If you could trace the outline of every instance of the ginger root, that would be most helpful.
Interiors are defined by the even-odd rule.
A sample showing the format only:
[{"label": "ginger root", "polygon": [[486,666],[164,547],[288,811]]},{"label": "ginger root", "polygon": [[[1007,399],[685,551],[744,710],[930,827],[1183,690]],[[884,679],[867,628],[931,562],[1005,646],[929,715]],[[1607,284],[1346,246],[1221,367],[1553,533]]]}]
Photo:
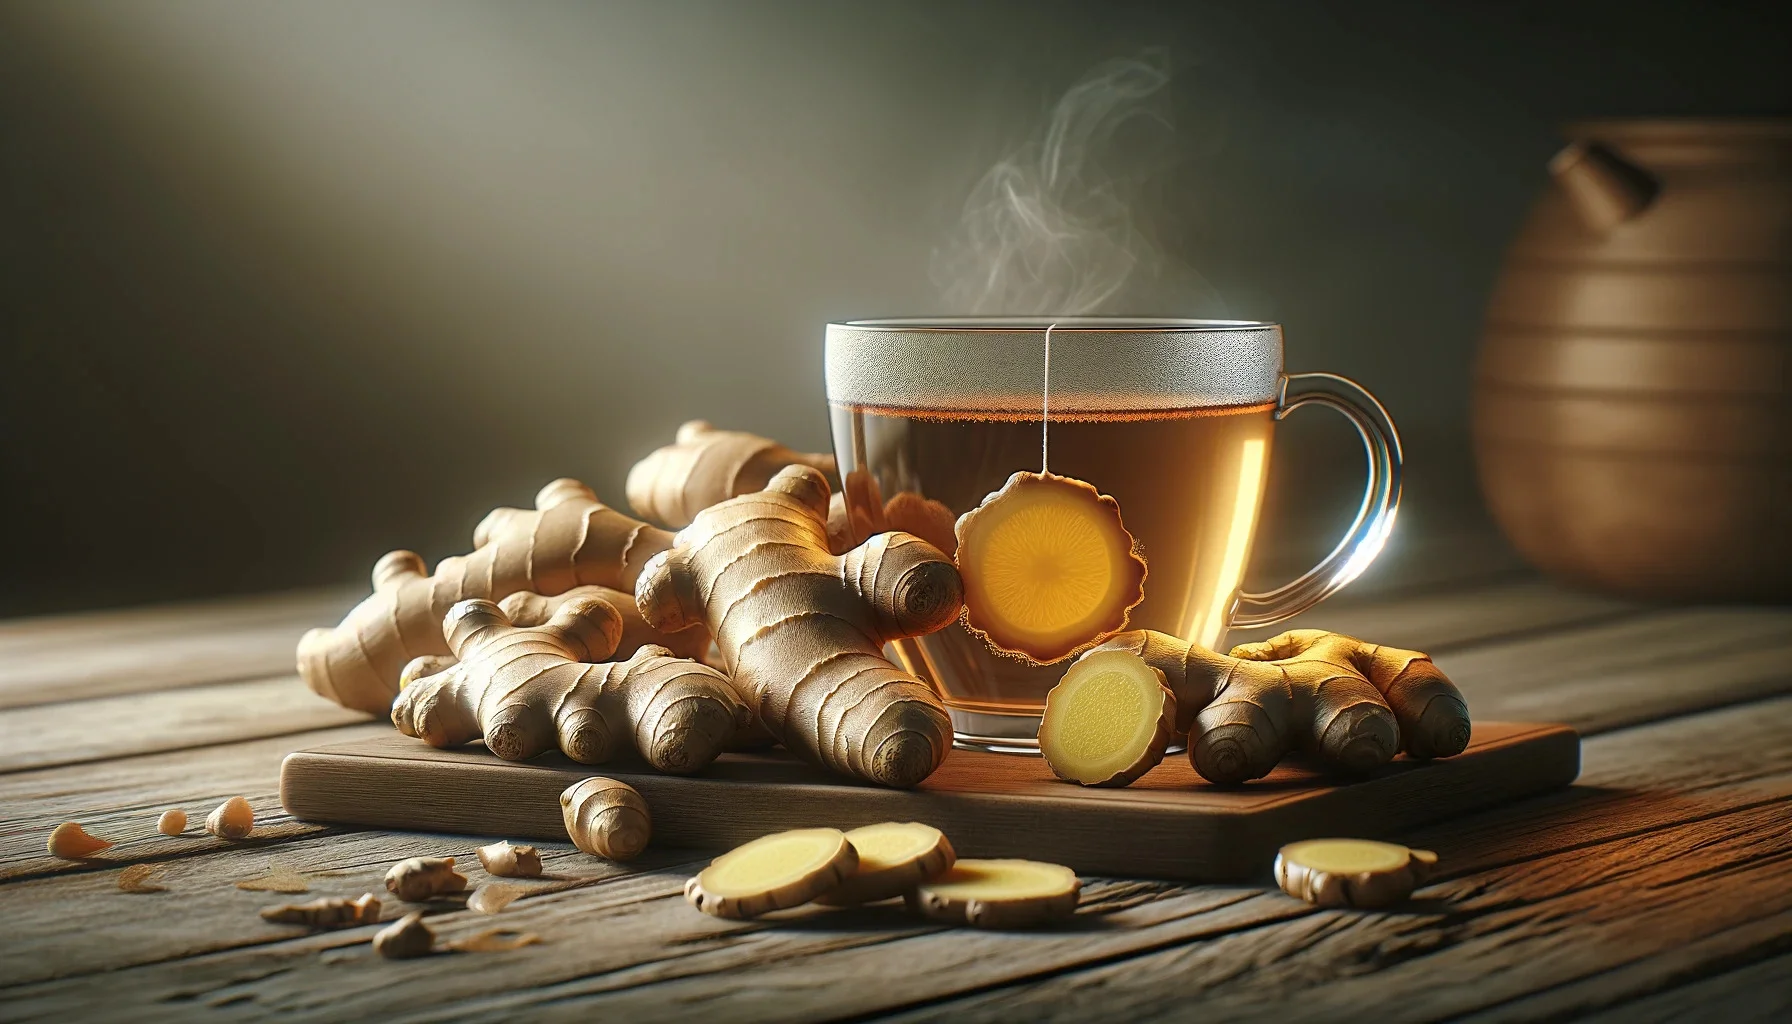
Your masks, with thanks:
[{"label": "ginger root", "polygon": [[76,860],[86,858],[112,847],[113,842],[89,835],[80,824],[72,821],[60,824],[51,833],[47,841],[47,850],[50,855],[61,859]]},{"label": "ginger root", "polygon": [[402,901],[419,902],[436,896],[461,892],[466,888],[467,878],[454,870],[455,857],[441,858],[409,858],[392,865],[385,877],[385,887]]},{"label": "ginger root", "polygon": [[956,855],[949,841],[937,828],[917,822],[886,822],[853,829],[844,833],[858,855],[857,869],[837,886],[817,897],[815,902],[831,906],[856,906],[902,896],[919,883],[936,877],[953,865]]},{"label": "ginger root", "polygon": [[937,878],[921,883],[909,895],[909,907],[928,918],[986,928],[1023,927],[1069,916],[1075,911],[1080,895],[1080,881],[1068,867],[1026,860],[966,860],[961,860]]},{"label": "ginger root", "polygon": [[644,850],[651,837],[651,816],[645,800],[634,788],[620,781],[594,776],[575,783],[560,794],[563,821],[570,839],[583,852],[617,861],[631,860]]},{"label": "ginger root", "polygon": [[416,910],[377,932],[372,941],[373,950],[386,959],[409,959],[427,955],[433,950],[435,939],[433,932],[423,922],[423,912]]},{"label": "ginger root", "polygon": [[273,923],[301,925],[316,928],[341,928],[373,923],[378,920],[381,907],[380,901],[369,892],[353,900],[337,897],[322,898],[302,904],[288,904],[264,908],[259,913],[263,919]]},{"label": "ginger root", "polygon": [[508,840],[478,848],[477,855],[484,869],[492,875],[504,877],[539,877],[542,873],[542,861],[538,850],[532,845],[513,845]]},{"label": "ginger root", "polygon": [[692,628],[673,633],[660,632],[648,625],[636,606],[633,594],[594,585],[577,587],[557,595],[544,595],[526,591],[513,593],[498,603],[513,624],[523,627],[545,626],[560,608],[570,601],[583,597],[598,598],[609,604],[620,615],[621,631],[614,650],[607,660],[625,660],[647,645],[666,648],[675,657],[703,661],[710,648],[710,639],[705,629]]},{"label": "ginger root", "polygon": [[1415,888],[1429,878],[1438,863],[1435,853],[1394,844],[1354,839],[1314,839],[1287,844],[1278,852],[1274,867],[1275,878],[1284,892],[1318,906],[1369,908],[1389,907],[1407,898]]},{"label": "ginger root", "polygon": [[791,465],[806,465],[831,476],[837,472],[833,455],[800,453],[768,439],[749,433],[716,429],[706,421],[692,420],[679,427],[674,444],[655,450],[632,467],[624,486],[631,509],[638,515],[674,528],[687,526],[700,511],[730,498],[761,491],[777,471]]},{"label": "ginger root", "polygon": [[208,817],[205,824],[206,831],[218,837],[235,840],[247,837],[253,829],[254,813],[252,807],[243,796],[234,796],[215,808]]},{"label": "ginger root", "polygon": [[643,646],[626,662],[595,664],[613,653],[621,632],[621,616],[609,602],[583,596],[561,604],[544,627],[516,628],[498,606],[483,600],[464,601],[451,608],[440,627],[460,662],[434,656],[417,657],[404,671],[402,691],[391,707],[391,719],[401,732],[442,748],[483,738],[490,751],[507,760],[526,760],[556,746],[575,762],[601,764],[623,750],[636,749],[661,772],[688,773],[706,766],[748,720],[748,711],[725,676],[706,665],[670,657],[665,647]]},{"label": "ginger root", "polygon": [[[1175,732],[1188,734],[1189,759],[1200,774],[1215,784],[1235,785],[1267,774],[1287,753],[1303,749],[1331,767],[1359,773],[1388,761],[1400,750],[1415,758],[1449,757],[1465,749],[1471,733],[1467,706],[1454,684],[1422,653],[1385,647],[1318,630],[1294,630],[1260,643],[1235,646],[1229,658],[1160,632],[1135,630],[1115,637],[1082,656],[1112,667],[1132,658],[1133,670],[1156,669],[1175,698]],[[1116,762],[1149,755],[1135,734],[1111,755]],[[1063,755],[1044,748],[1048,760]]]},{"label": "ginger root", "polygon": [[1125,786],[1159,764],[1176,727],[1177,705],[1161,671],[1124,651],[1097,650],[1076,661],[1048,694],[1038,734],[1039,749],[1055,774],[1064,780],[1092,786]]},{"label": "ginger root", "polygon": [[743,845],[720,856],[686,883],[685,899],[702,912],[725,918],[746,919],[776,910],[803,904],[835,888],[856,870],[859,855],[844,833],[832,828],[806,828],[771,834]]},{"label": "ginger root", "polygon": [[727,501],[703,511],[677,535],[675,548],[656,556],[642,572],[635,593],[642,615],[656,628],[675,631],[697,623],[707,624],[729,673],[769,732],[791,751],[825,768],[890,786],[911,787],[937,768],[952,743],[952,726],[933,690],[889,662],[881,652],[886,641],[934,632],[957,618],[962,593],[956,569],[936,548],[907,533],[882,533],[840,556],[829,553],[826,523],[830,492],[822,473],[802,465],[782,469],[762,492]]},{"label": "ginger root", "polygon": [[346,707],[377,714],[388,714],[404,668],[414,657],[450,654],[442,633],[443,618],[454,604],[470,598],[498,600],[520,591],[555,595],[583,585],[600,585],[629,591],[648,558],[671,545],[671,534],[604,506],[587,487],[575,480],[558,479],[540,489],[534,510],[495,508],[475,529],[473,553],[445,559],[428,575],[421,558],[411,551],[394,551],[381,558],[373,570],[374,593],[358,605],[335,628],[310,630],[301,639],[297,650],[298,672],[312,690]]},{"label": "ginger root", "polygon": [[1147,566],[1113,499],[1080,480],[1051,474],[1018,472],[974,510],[958,519],[956,559],[964,584],[964,623],[997,651],[1046,665],[1062,661],[1125,629],[1132,609],[1142,601]]},{"label": "ginger root", "polygon": [[187,824],[187,816],[185,811],[181,809],[171,809],[163,812],[158,818],[157,829],[163,835],[172,837],[180,835],[185,829]]}]

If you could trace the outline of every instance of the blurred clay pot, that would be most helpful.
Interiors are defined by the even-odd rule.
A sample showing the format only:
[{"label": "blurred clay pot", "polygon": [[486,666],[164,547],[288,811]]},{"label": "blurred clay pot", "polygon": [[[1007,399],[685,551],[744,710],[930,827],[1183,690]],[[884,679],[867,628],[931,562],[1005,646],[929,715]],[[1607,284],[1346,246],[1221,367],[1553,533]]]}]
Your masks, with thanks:
[{"label": "blurred clay pot", "polygon": [[1536,202],[1508,255],[1491,307],[1476,370],[1473,427],[1480,480],[1494,517],[1513,544],[1534,565],[1567,581],[1648,600],[1792,600],[1792,121],[1588,121],[1569,126],[1570,145],[1550,162],[1554,182]]}]

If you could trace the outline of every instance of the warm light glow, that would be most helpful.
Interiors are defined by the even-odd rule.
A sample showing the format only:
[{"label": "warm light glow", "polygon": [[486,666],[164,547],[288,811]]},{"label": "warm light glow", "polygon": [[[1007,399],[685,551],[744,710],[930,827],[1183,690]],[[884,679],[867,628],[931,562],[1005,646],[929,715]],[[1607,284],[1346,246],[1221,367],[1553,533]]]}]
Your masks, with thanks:
[{"label": "warm light glow", "polygon": [[1212,649],[1226,629],[1234,593],[1240,582],[1255,522],[1268,444],[1261,438],[1252,438],[1243,442],[1239,477],[1230,529],[1207,620],[1196,639],[1202,646]]}]

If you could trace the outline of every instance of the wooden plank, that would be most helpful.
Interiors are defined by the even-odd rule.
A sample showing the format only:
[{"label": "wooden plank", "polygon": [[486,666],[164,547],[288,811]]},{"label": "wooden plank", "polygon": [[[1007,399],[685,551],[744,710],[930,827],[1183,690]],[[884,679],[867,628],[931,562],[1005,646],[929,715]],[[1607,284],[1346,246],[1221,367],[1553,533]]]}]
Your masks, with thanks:
[{"label": "wooden plank", "polygon": [[[1020,981],[1046,973],[1327,914],[1255,888],[1093,881],[1087,890],[1085,924],[1069,930],[1009,934],[939,929],[886,907],[847,912],[789,911],[778,921],[728,923],[694,913],[679,898],[683,875],[671,868],[642,873],[625,892],[603,885],[522,900],[500,922],[541,934],[548,944],[513,954],[440,958],[405,964],[378,963],[363,947],[338,949],[325,963],[316,953],[365,941],[367,933],[327,935],[116,969],[103,988],[74,977],[0,991],[7,1020],[77,1019],[99,1008],[139,1020],[178,1019],[212,1003],[227,1003],[242,1016],[337,1020],[403,1014],[489,1019],[622,1012],[651,1017],[710,1013],[733,1019],[785,1019],[874,1012]],[[1464,845],[1438,844],[1450,864],[1476,856],[1476,874],[1452,879],[1452,894],[1479,893],[1475,913],[1498,910],[1503,893],[1551,863],[1653,864],[1715,817],[1752,813],[1792,792],[1792,698],[1616,732],[1588,742],[1583,804],[1556,798],[1511,840],[1466,829]],[[1620,820],[1602,831],[1600,816],[1579,813],[1603,801]],[[1624,888],[1627,880],[1585,876],[1580,888]],[[467,928],[465,915],[448,914],[442,928]],[[1521,894],[1547,901],[1533,886]],[[1638,837],[1657,836],[1645,850]]]},{"label": "wooden plank", "polygon": [[312,693],[294,676],[289,676],[11,709],[0,711],[0,733],[9,739],[0,749],[0,773],[72,764],[270,736],[291,734],[368,720],[370,716],[338,706]]},{"label": "wooden plank", "polygon": [[[295,744],[342,742],[390,730],[380,723],[366,723],[318,731],[34,771],[0,775],[0,805],[7,813],[0,821],[0,879],[89,870],[146,860],[159,860],[225,845],[201,830],[202,817],[228,797],[242,794],[257,809],[258,836],[292,836],[316,833],[321,827],[298,822],[280,810],[277,788],[279,762]],[[44,846],[49,832],[58,823],[72,819],[81,822],[93,833],[118,845],[92,861],[76,863],[48,857]],[[189,831],[178,838],[163,837],[154,830],[159,813],[176,806],[189,814]]]},{"label": "wooden plank", "polygon": [[[1663,991],[1581,1018],[1589,1024],[1673,1024],[1692,1019],[1714,1020],[1735,1024],[1754,1022],[1781,1022],[1792,1019],[1792,954],[1781,954],[1714,976]],[[1782,940],[1792,932],[1791,928],[1781,932]]]},{"label": "wooden plank", "polygon": [[360,595],[343,587],[174,605],[0,621],[0,709],[288,673],[292,670],[297,639],[306,628],[336,622]]},{"label": "wooden plank", "polygon": [[[1249,787],[1221,788],[1204,782],[1184,757],[1171,758],[1126,790],[1081,788],[1058,781],[1040,759],[955,749],[930,778],[911,792],[852,783],[782,755],[728,754],[696,776],[666,776],[642,764],[605,766],[601,773],[632,784],[656,811],[663,841],[719,851],[776,830],[816,826],[853,827],[884,821],[922,820],[944,829],[964,856],[1043,858],[1088,874],[1215,881],[1251,877],[1287,842],[1317,834],[1382,835],[1568,785],[1578,772],[1578,737],[1559,726],[1484,723],[1461,755],[1429,763],[1400,758],[1360,779],[1343,780],[1288,762]],[[442,751],[393,733],[344,745],[293,753],[282,766],[281,795],[287,811],[305,820],[396,828],[553,838],[564,834],[557,797],[568,786],[595,771],[554,754],[522,764],[502,761],[482,749]]]}]

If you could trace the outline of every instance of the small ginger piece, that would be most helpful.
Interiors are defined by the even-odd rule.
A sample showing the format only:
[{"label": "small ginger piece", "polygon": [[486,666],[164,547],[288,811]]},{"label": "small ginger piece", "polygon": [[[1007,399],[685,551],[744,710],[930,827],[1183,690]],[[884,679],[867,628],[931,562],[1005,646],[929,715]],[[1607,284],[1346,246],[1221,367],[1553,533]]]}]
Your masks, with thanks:
[{"label": "small ginger piece", "polygon": [[539,877],[542,872],[542,861],[538,850],[532,845],[517,845],[503,841],[478,848],[477,855],[484,869],[492,875],[507,877]]},{"label": "small ginger piece", "polygon": [[800,453],[768,439],[747,432],[721,430],[700,419],[684,423],[676,432],[675,443],[656,450],[632,466],[624,486],[630,506],[637,515],[673,528],[685,527],[703,510],[728,499],[762,490],[776,472],[790,465],[806,465],[831,476],[836,470],[833,455]]},{"label": "small ginger piece", "polygon": [[417,911],[408,914],[377,932],[372,941],[373,950],[383,957],[390,959],[407,959],[425,956],[433,951],[435,937],[431,929],[423,923],[423,912]]},{"label": "small ginger piece", "polygon": [[956,561],[963,579],[966,625],[994,649],[1044,665],[1062,661],[1125,629],[1132,609],[1142,601],[1147,568],[1134,539],[1123,524],[1117,502],[1083,481],[1047,473],[1018,472],[979,506],[958,520]]},{"label": "small ginger piece", "polygon": [[1356,839],[1314,839],[1287,844],[1278,852],[1273,870],[1280,889],[1292,896],[1320,906],[1335,907],[1376,908],[1391,906],[1404,900],[1435,871],[1437,858],[1434,852],[1388,843]]},{"label": "small ginger piece", "polygon": [[158,818],[157,829],[163,835],[172,837],[180,835],[185,829],[187,825],[187,816],[185,811],[177,808],[164,811]]},{"label": "small ginger piece", "polygon": [[380,901],[370,892],[352,900],[338,897],[322,898],[301,904],[288,904],[264,908],[260,912],[261,918],[273,923],[301,925],[316,928],[340,928],[374,923],[378,920],[381,907]]},{"label": "small ginger piece", "polygon": [[88,834],[79,823],[70,821],[58,825],[48,837],[47,848],[49,855],[63,859],[76,860],[86,858],[112,847],[112,842]]},{"label": "small ginger piece", "polygon": [[690,773],[708,765],[748,720],[748,710],[725,675],[707,665],[672,657],[664,647],[642,646],[625,662],[606,662],[620,640],[622,621],[616,607],[597,597],[579,597],[561,604],[545,626],[516,627],[499,606],[484,600],[468,600],[451,607],[440,627],[459,661],[432,656],[416,658],[404,671],[402,689],[390,712],[398,731],[444,748],[482,738],[492,752],[507,760],[525,760],[556,747],[577,763],[600,764],[628,750],[638,750],[657,770]]},{"label": "small ginger piece", "polygon": [[137,864],[126,867],[120,872],[116,883],[119,891],[132,894],[152,894],[166,891],[166,887],[147,881],[158,868],[149,864]]},{"label": "small ginger piece", "polygon": [[512,902],[526,894],[527,890],[520,886],[493,883],[479,886],[467,900],[467,909],[479,914],[492,915],[499,913]]},{"label": "small ginger piece", "polygon": [[1175,733],[1188,735],[1189,760],[1201,775],[1217,785],[1235,785],[1267,775],[1284,756],[1298,749],[1312,753],[1323,765],[1359,773],[1385,763],[1401,750],[1415,758],[1442,758],[1462,752],[1470,741],[1471,725],[1465,702],[1456,686],[1422,653],[1370,644],[1344,635],[1315,630],[1294,630],[1260,643],[1240,645],[1227,657],[1167,634],[1142,630],[1119,634],[1082,656],[1112,664],[1115,655],[1161,672],[1175,702]]},{"label": "small ginger piece", "polygon": [[565,789],[560,796],[564,824],[573,843],[583,852],[617,861],[630,860],[644,850],[651,836],[651,816],[645,800],[633,787],[613,779],[595,777],[582,780]]},{"label": "small ginger piece", "polygon": [[402,901],[419,902],[436,896],[461,892],[466,888],[467,878],[454,870],[455,857],[433,858],[418,857],[405,859],[393,865],[385,876],[385,887]]},{"label": "small ginger piece", "polygon": [[684,890],[687,901],[704,913],[731,919],[748,919],[776,910],[803,904],[835,888],[858,868],[858,853],[843,832],[826,827],[790,830],[762,837],[721,855],[688,882]]},{"label": "small ginger piece", "polygon": [[1097,650],[1077,660],[1048,694],[1038,734],[1039,749],[1058,778],[1090,786],[1125,786],[1160,763],[1174,730],[1177,708],[1162,672],[1127,652]]},{"label": "small ginger piece", "polygon": [[768,731],[791,752],[830,770],[893,787],[915,786],[940,764],[952,744],[953,729],[937,694],[917,677],[896,667],[883,654],[887,641],[931,633],[956,620],[962,602],[958,573],[940,550],[905,532],[882,533],[840,555],[830,553],[826,522],[830,490],[819,471],[794,465],[779,472],[764,491],[727,501],[703,511],[677,535],[676,547],[657,556],[642,573],[635,592],[640,612],[654,628],[674,631],[699,622],[709,627],[732,679]]},{"label": "small ginger piece", "polygon": [[917,886],[909,895],[909,907],[932,919],[986,928],[1025,927],[1072,915],[1078,903],[1081,885],[1073,870],[1059,865],[1019,859],[961,860],[940,876]]},{"label": "small ginger piece", "polygon": [[935,877],[952,866],[956,857],[950,842],[937,828],[917,822],[887,822],[855,828],[844,833],[858,855],[857,869],[836,887],[818,896],[815,901],[829,906],[853,906],[876,902],[904,895],[918,883]]},{"label": "small ginger piece", "polygon": [[208,817],[205,824],[206,831],[218,837],[235,840],[247,837],[252,830],[254,822],[254,812],[248,801],[243,796],[234,796],[218,806]]}]

